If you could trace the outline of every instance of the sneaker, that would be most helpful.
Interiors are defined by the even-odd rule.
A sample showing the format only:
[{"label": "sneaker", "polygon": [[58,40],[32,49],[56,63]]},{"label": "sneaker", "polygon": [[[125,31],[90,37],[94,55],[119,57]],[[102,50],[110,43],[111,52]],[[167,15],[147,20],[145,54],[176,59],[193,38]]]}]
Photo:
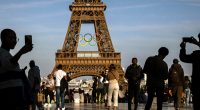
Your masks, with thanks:
[{"label": "sneaker", "polygon": [[111,107],[109,106],[105,107],[109,110],[111,110]]},{"label": "sneaker", "polygon": [[63,107],[62,110],[65,110],[65,107]]},{"label": "sneaker", "polygon": [[114,106],[114,110],[117,110],[117,106]]},{"label": "sneaker", "polygon": [[48,103],[46,103],[45,102],[44,107],[47,107],[48,105]]},{"label": "sneaker", "polygon": [[175,110],[181,110],[179,108],[175,108]]},{"label": "sneaker", "polygon": [[51,107],[53,105],[49,104],[48,103],[48,107]]}]

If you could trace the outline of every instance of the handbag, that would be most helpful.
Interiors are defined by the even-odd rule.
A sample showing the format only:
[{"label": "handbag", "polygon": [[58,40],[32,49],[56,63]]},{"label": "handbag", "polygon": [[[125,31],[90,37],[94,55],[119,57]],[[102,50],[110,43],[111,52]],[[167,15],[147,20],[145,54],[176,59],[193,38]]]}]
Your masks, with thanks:
[{"label": "handbag", "polygon": [[37,102],[44,102],[44,94],[42,92],[38,92],[37,97]]},{"label": "handbag", "polygon": [[118,95],[119,93],[119,98],[124,98],[125,97],[125,93],[121,90],[120,89]]}]

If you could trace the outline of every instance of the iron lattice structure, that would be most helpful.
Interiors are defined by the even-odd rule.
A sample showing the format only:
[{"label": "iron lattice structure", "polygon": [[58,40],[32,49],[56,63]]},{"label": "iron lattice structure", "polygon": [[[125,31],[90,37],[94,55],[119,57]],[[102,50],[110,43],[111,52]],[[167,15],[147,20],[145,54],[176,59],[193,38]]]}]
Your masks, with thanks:
[{"label": "iron lattice structure", "polygon": [[[68,28],[62,49],[61,49],[57,51],[55,61],[56,63],[52,73],[54,73],[55,69],[58,64],[62,64],[63,66],[64,71],[69,72],[71,78],[74,78],[82,76],[100,76],[102,72],[103,72],[108,68],[110,64],[115,64],[117,67],[117,69],[120,74],[120,81],[123,82],[124,76],[124,72],[121,66],[121,55],[119,52],[115,52],[111,39],[108,29],[104,14],[104,12],[106,9],[106,5],[100,0],[75,0],[69,7],[70,11],[72,11],[70,22]],[[94,25],[95,34],[95,38],[98,49],[98,51],[77,51],[78,45],[80,40],[80,36],[81,24],[84,24],[83,23],[87,24],[89,23],[93,23]]]}]

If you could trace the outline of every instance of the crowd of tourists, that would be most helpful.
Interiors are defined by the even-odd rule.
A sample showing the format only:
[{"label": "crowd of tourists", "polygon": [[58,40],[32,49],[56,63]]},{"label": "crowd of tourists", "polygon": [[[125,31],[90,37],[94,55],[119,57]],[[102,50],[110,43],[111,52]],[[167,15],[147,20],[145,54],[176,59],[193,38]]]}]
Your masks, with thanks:
[{"label": "crowd of tourists", "polygon": [[[133,104],[134,106],[134,110],[138,110],[138,103],[145,103],[145,110],[150,110],[154,97],[157,97],[157,110],[162,110],[162,103],[165,101],[173,102],[175,110],[178,110],[183,107],[183,104],[188,104],[192,102],[194,110],[199,110],[200,106],[198,103],[200,90],[199,86],[195,86],[200,78],[200,50],[196,50],[191,54],[186,54],[186,43],[191,43],[200,47],[200,42],[193,38],[183,39],[180,45],[181,46],[179,57],[182,62],[192,63],[193,67],[192,77],[185,76],[184,71],[177,58],[174,59],[170,69],[164,59],[169,54],[169,50],[165,47],[158,48],[158,54],[147,58],[143,68],[138,63],[137,57],[132,57],[132,63],[127,68],[125,72],[125,78],[127,81],[127,88],[119,84],[120,77],[115,64],[110,64],[108,69],[102,72],[99,77],[93,77],[93,84],[88,86],[89,88],[87,92],[80,88],[69,90],[68,84],[71,79],[69,74],[63,70],[63,65],[58,64],[54,73],[48,75],[48,79],[46,82],[42,82],[40,76],[40,68],[36,65],[34,60],[30,60],[29,64],[30,68],[28,71],[28,78],[26,75],[25,71],[27,67],[21,69],[18,62],[21,57],[33,49],[33,43],[26,43],[15,55],[11,55],[10,50],[15,48],[17,41],[16,33],[11,29],[5,29],[1,31],[0,63],[0,83],[1,107],[10,110],[35,110],[36,108],[43,109],[44,103],[56,103],[56,109],[60,110],[65,110],[66,99],[70,102],[74,102],[78,101],[73,97],[83,97],[77,102],[90,103],[104,103],[107,108],[117,110],[119,102],[128,102],[128,110],[131,110]],[[147,77],[145,86],[141,86],[141,81],[144,80],[144,73]],[[200,40],[200,34],[198,36]]]},{"label": "crowd of tourists", "polygon": [[[144,104],[147,103],[149,97],[147,92],[148,86],[148,85],[141,84],[141,81],[145,81],[144,76],[143,70],[141,66],[137,64],[137,58],[133,57],[135,58],[132,58],[132,64],[129,65],[126,70],[125,75],[126,80],[128,80],[127,85],[128,88],[124,88],[121,84],[121,86],[116,84],[118,84],[118,82],[113,82],[109,80],[109,77],[111,77],[115,78],[117,76],[114,76],[116,73],[112,74],[113,76],[109,76],[110,71],[114,68],[115,68],[115,65],[110,65],[109,70],[105,70],[105,72],[102,72],[101,76],[93,76],[93,83],[87,83],[85,82],[81,83],[79,87],[77,88],[72,89],[68,89],[69,85],[65,85],[67,88],[65,92],[63,97],[64,103],[96,103],[103,104],[107,107],[111,107],[111,104],[113,100],[113,105],[116,109],[118,107],[118,103],[128,103],[128,109],[131,110],[132,102],[134,105],[134,109],[137,110],[139,102]],[[183,107],[185,105],[189,105],[192,103],[191,82],[190,77],[184,75],[184,71],[179,63],[178,59],[174,59],[172,64],[169,70],[168,78],[168,82],[165,81],[162,89],[163,93],[162,102],[167,102],[171,103],[173,102],[176,109]],[[54,79],[51,73],[50,75],[49,73],[48,78],[45,82],[42,82],[41,90],[44,95],[43,102],[44,104],[51,103],[55,103],[56,101],[56,95]],[[112,88],[110,82],[113,83],[115,89]],[[153,94],[153,97],[158,97],[157,95]],[[81,88],[83,87],[81,85],[85,85],[85,88]],[[178,76],[173,72],[177,72]],[[134,101],[133,99],[134,96]]]}]

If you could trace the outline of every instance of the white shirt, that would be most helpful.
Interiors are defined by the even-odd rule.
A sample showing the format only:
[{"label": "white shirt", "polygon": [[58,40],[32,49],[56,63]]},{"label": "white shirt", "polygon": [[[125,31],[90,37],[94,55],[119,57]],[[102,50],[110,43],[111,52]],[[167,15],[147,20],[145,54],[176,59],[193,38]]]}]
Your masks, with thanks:
[{"label": "white shirt", "polygon": [[55,86],[60,86],[60,82],[62,78],[66,75],[66,72],[62,70],[57,70],[55,73],[55,78],[56,82]]},{"label": "white shirt", "polygon": [[47,79],[47,82],[46,87],[53,87],[54,85],[54,79]]}]

